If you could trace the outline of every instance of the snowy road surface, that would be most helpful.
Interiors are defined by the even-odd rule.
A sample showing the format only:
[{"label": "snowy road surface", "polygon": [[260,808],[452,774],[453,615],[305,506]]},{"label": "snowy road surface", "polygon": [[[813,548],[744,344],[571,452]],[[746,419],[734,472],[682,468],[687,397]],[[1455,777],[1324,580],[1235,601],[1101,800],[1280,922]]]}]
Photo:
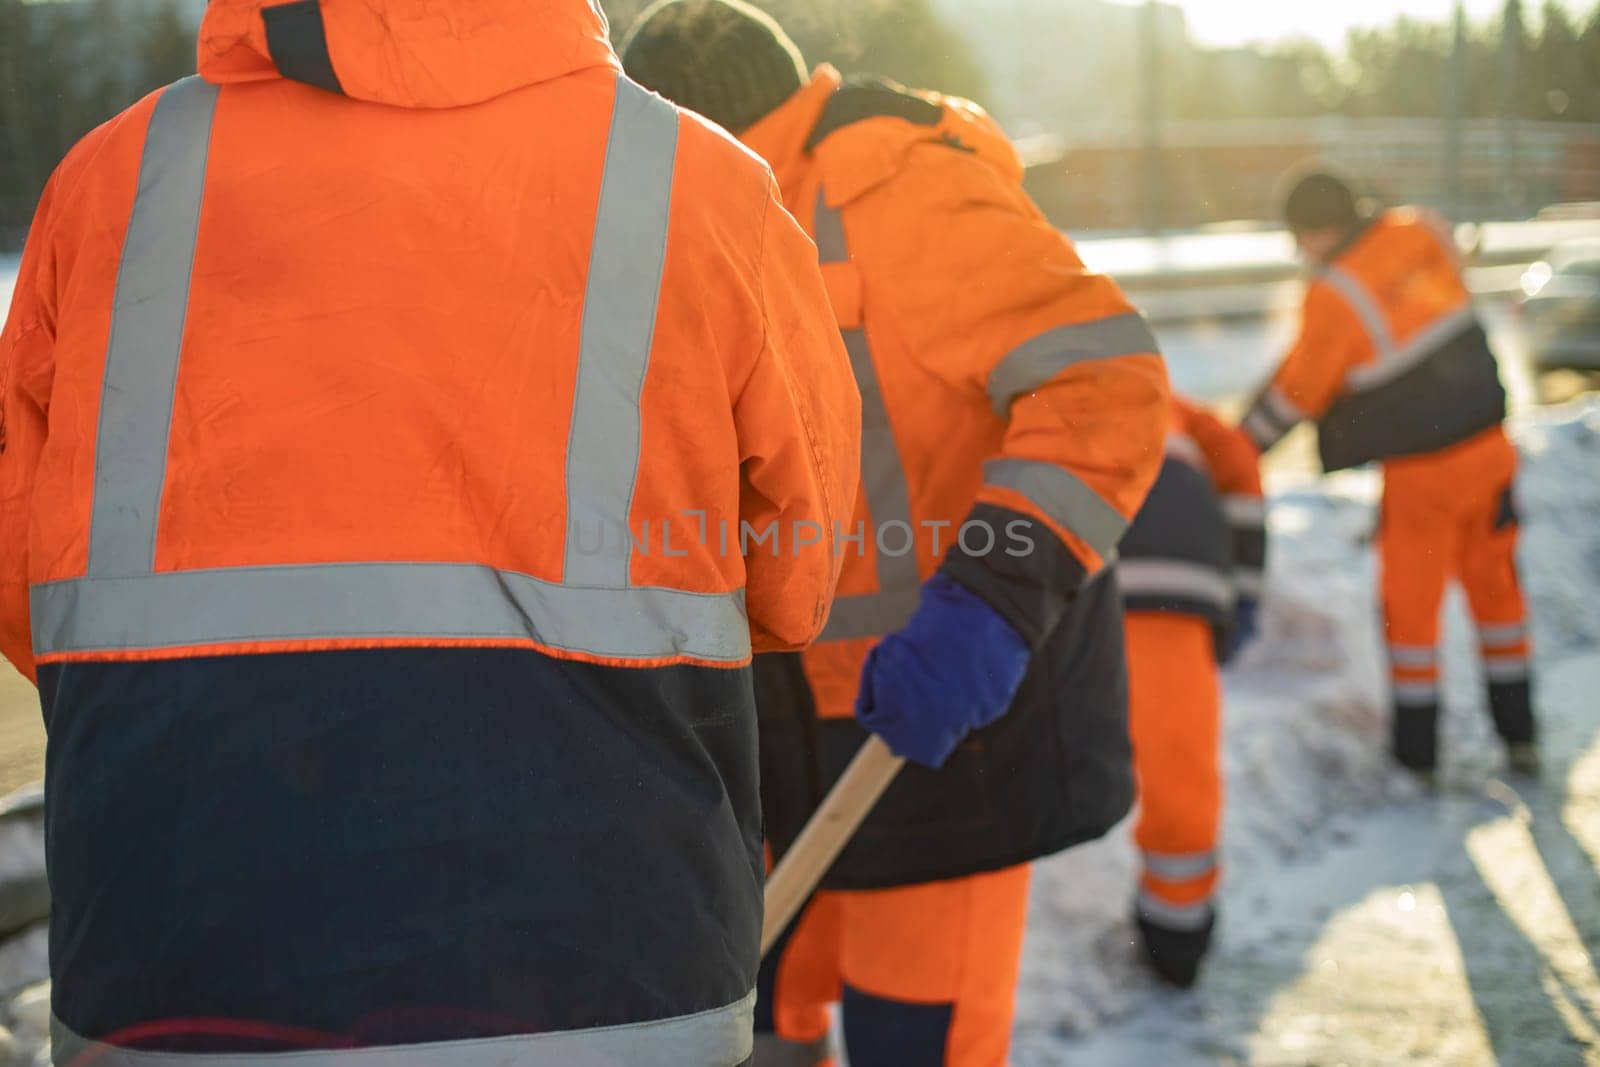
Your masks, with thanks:
[{"label": "snowy road surface", "polygon": [[1523,417],[1516,429],[1527,460],[1519,490],[1526,520],[1522,557],[1531,599],[1547,772],[1539,783],[1506,779],[1480,691],[1471,633],[1459,596],[1448,607],[1446,646],[1445,782],[1438,793],[1426,793],[1384,760],[1384,683],[1370,546],[1376,478],[1359,474],[1276,492],[1271,510],[1272,554],[1264,637],[1228,675],[1225,752],[1228,784],[1220,941],[1201,990],[1185,995],[1158,990],[1136,964],[1128,915],[1135,861],[1125,832],[1040,865],[1032,901],[1014,1058],[1018,1067],[1054,1065],[1348,1064],[1533,1065],[1600,1063],[1600,693],[1600,400]]}]

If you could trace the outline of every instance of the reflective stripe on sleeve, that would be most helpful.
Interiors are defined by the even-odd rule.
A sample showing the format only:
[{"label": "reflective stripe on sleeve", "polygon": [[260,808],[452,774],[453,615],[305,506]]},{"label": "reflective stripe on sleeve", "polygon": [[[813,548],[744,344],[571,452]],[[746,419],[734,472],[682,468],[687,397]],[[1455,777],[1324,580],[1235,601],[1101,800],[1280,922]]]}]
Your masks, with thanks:
[{"label": "reflective stripe on sleeve", "polygon": [[1171,430],[1167,435],[1165,442],[1165,454],[1182,462],[1204,473],[1209,474],[1209,465],[1202,449],[1192,436]]},{"label": "reflective stripe on sleeve", "polygon": [[126,1049],[86,1039],[51,1016],[52,1055],[56,1063],[91,1063],[101,1067],[264,1067],[271,1064],[288,1064],[294,1067],[334,1067],[338,1065],[370,1065],[376,1067],[550,1067],[650,1064],[665,1067],[734,1067],[745,1062],[752,1054],[755,992],[723,1008],[667,1019],[606,1027],[410,1045],[272,1053],[164,1052]]},{"label": "reflective stripe on sleeve", "polygon": [[1413,368],[1438,349],[1478,322],[1476,312],[1469,304],[1441,317],[1403,344],[1394,348],[1378,361],[1352,370],[1347,378],[1346,386],[1349,391],[1361,392],[1377,388],[1394,380]]},{"label": "reflective stripe on sleeve", "polygon": [[117,276],[100,406],[87,575],[94,577],[148,573],[153,566],[175,392],[218,88],[193,75],[169,86],[157,100],[146,135],[135,198]]},{"label": "reflective stripe on sleeve", "polygon": [[1216,870],[1217,856],[1214,850],[1177,853],[1166,853],[1141,850],[1144,872],[1163,881],[1176,882],[1195,880],[1208,876]]},{"label": "reflective stripe on sleeve", "polygon": [[1260,569],[1237,567],[1231,572],[1237,596],[1245,598],[1260,600],[1264,592],[1264,573]]},{"label": "reflective stripe on sleeve", "polygon": [[1260,450],[1265,451],[1269,449],[1306,417],[1304,412],[1287,397],[1277,385],[1269,385],[1260,394],[1242,422],[1241,427],[1252,439]]},{"label": "reflective stripe on sleeve", "polygon": [[994,411],[1004,417],[1015,399],[1040,388],[1074,365],[1121,356],[1158,353],[1159,347],[1144,317],[1135,310],[1098,320],[1056,327],[1023,343],[1004,356],[989,377],[988,392]]},{"label": "reflective stripe on sleeve", "polygon": [[1125,597],[1171,596],[1212,605],[1225,613],[1235,601],[1235,586],[1228,576],[1209,566],[1181,560],[1125,558],[1117,563],[1118,582]]},{"label": "reflective stripe on sleeve", "polygon": [[525,641],[554,649],[618,659],[660,659],[681,656],[736,664],[751,655],[743,593],[703,594],[656,587],[607,588],[566,585],[477,565],[445,563],[334,563],[164,572],[127,578],[75,579],[33,586],[30,595],[36,654],[105,653],[270,641],[371,641],[417,639]]},{"label": "reflective stripe on sleeve", "polygon": [[1127,528],[1128,521],[1087,484],[1065,468],[1049,462],[1009,458],[987,460],[984,465],[984,484],[1017,492],[1058,525],[1074,533],[1101,556],[1109,556]]},{"label": "reflective stripe on sleeve", "polygon": [[563,575],[568,583],[622,587],[629,583],[631,553],[585,554],[572,532],[627,528],[638,468],[642,429],[640,402],[652,344],[664,266],[679,119],[673,106],[619,74],[591,251],[567,460],[567,538]]}]

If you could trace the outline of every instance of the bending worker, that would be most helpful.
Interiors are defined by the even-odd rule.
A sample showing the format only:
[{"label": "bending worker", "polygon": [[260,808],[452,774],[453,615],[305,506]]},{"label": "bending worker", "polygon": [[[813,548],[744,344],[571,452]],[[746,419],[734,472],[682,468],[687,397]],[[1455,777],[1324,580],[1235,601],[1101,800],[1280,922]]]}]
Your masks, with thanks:
[{"label": "bending worker", "polygon": [[1378,544],[1382,570],[1382,601],[1392,674],[1394,756],[1405,767],[1431,774],[1436,764],[1439,703],[1439,613],[1448,580],[1461,580],[1476,618],[1493,720],[1515,770],[1533,773],[1538,764],[1530,685],[1527,619],[1515,559],[1519,523],[1512,490],[1517,456],[1502,427],[1506,404],[1494,354],[1472,305],[1452,235],[1442,219],[1423,209],[1405,208],[1374,214],[1362,212],[1348,183],[1330,172],[1316,171],[1301,176],[1288,195],[1284,215],[1315,275],[1307,287],[1300,338],[1241,424],[1263,450],[1269,448],[1302,419],[1316,419],[1323,465],[1329,471],[1375,462],[1383,464],[1384,486]]},{"label": "bending worker", "polygon": [[1258,451],[1249,439],[1198,406],[1174,396],[1165,460],[1153,489],[1122,542],[1118,574],[1126,605],[1126,636],[1130,681],[1130,729],[1140,797],[1134,836],[1143,861],[1135,917],[1146,959],[1162,979],[1185,989],[1194,983],[1214,929],[1220,871],[1218,845],[1222,811],[1221,694],[1217,668],[1254,636],[1266,546]]},{"label": "bending worker", "polygon": [[52,177],[34,222],[0,349],[4,434],[0,465],[0,650],[39,686],[49,737],[47,798],[56,1061],[137,1066],[154,1049],[236,1064],[235,1052],[302,1051],[295,1063],[373,1062],[402,1065],[636,1063],[734,1067],[749,1057],[763,880],[750,653],[803,647],[825,619],[839,563],[831,536],[741,556],[695,526],[842,528],[857,492],[858,399],[809,242],[779,203],[769,174],[730,139],[623,78],[602,18],[587,0],[366,0],[362,4],[212,0],[200,29],[199,74],[153,94],[83,139]]},{"label": "bending worker", "polygon": [[1072,247],[1023,194],[1018,157],[993,122],[972,104],[868,79],[844,81],[828,66],[809,78],[797,49],[772,20],[746,5],[713,0],[669,0],[646,11],[624,45],[624,64],[636,79],[733,130],[774,168],[788,205],[815,239],[832,302],[863,396],[863,483],[836,604],[821,641],[802,655],[757,658],[757,701],[762,723],[763,791],[769,837],[779,855],[870,730],[911,760],[781,948],[768,956],[758,1023],[777,1062],[825,1062],[829,1002],[842,998],[847,1053],[853,1067],[1002,1064],[1008,1047],[1030,860],[1102,833],[1125,812],[1131,796],[1119,596],[1105,564],[1156,474],[1166,422],[1166,374],[1149,329],[1111,280],[1087,272]]}]

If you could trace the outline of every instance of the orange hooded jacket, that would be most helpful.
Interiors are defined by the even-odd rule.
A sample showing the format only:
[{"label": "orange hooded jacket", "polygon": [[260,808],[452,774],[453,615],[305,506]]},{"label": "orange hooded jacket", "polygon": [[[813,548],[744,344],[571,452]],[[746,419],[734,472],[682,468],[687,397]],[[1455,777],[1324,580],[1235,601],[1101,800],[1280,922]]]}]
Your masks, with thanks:
[{"label": "orange hooded jacket", "polygon": [[[768,169],[724,134],[622,78],[599,10],[583,0],[213,0],[200,30],[199,74],[152,95],[85,137],[48,183],[0,344],[0,651],[39,682],[47,723],[57,1057],[122,1061],[103,1044],[244,1051],[314,1048],[321,1064],[366,1046],[494,1036],[517,1061],[737,1063],[748,1057],[762,882],[750,652],[803,646],[822,628],[840,562],[832,536],[855,501],[860,408],[809,241],[782,206]],[[740,523],[785,537],[782,554],[740,551]],[[379,1057],[428,1065],[455,1063],[456,1045]]]}]

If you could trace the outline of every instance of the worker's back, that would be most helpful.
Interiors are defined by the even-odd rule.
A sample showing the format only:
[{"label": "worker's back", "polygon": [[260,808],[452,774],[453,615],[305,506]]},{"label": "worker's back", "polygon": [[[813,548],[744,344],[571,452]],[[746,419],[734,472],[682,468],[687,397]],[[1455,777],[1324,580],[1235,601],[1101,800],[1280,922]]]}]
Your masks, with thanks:
[{"label": "worker's back", "polygon": [[585,0],[331,4],[214,0],[201,33],[200,75],[154,95],[89,136],[59,169],[40,207],[1,354],[7,440],[0,476],[6,568],[0,631],[7,657],[38,674],[48,727],[54,993],[63,1038],[191,1048],[195,1018],[215,1047],[264,1049],[415,1042],[672,1020],[641,1054],[617,1031],[552,1050],[553,1061],[736,1063],[745,1055],[762,882],[748,657],[810,641],[825,615],[836,569],[828,543],[745,560],[739,525],[841,522],[854,497],[855,396],[807,242],[776,203],[768,174],[733,142],[621,78],[599,14]]}]

